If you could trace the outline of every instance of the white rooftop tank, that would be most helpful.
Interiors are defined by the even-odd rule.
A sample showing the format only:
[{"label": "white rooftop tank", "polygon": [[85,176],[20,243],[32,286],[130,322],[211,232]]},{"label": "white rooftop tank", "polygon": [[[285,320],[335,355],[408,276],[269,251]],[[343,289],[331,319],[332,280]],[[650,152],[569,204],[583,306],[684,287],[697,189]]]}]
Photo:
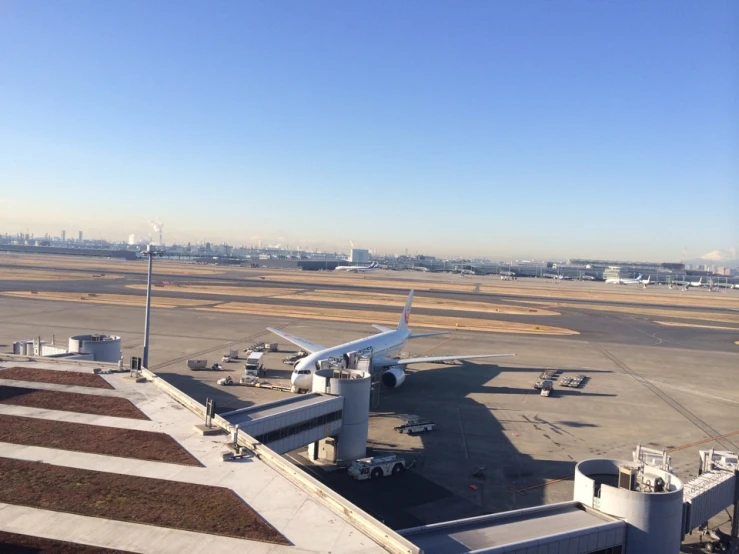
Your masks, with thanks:
[{"label": "white rooftop tank", "polygon": [[635,462],[610,459],[591,459],[578,463],[575,471],[574,500],[612,516],[623,519],[627,523],[626,542],[628,552],[656,554],[679,554],[682,538],[683,484],[675,475],[660,468]]},{"label": "white rooftop tank", "polygon": [[101,334],[91,334],[73,336],[69,338],[69,352],[87,354],[92,354],[95,361],[104,362],[117,363],[121,358],[121,337]]},{"label": "white rooftop tank", "polygon": [[359,370],[337,370],[328,369],[315,371],[313,378],[312,390],[317,393],[344,396],[343,417],[343,426],[337,441],[337,460],[350,461],[365,457],[367,446],[371,380],[370,374]]}]

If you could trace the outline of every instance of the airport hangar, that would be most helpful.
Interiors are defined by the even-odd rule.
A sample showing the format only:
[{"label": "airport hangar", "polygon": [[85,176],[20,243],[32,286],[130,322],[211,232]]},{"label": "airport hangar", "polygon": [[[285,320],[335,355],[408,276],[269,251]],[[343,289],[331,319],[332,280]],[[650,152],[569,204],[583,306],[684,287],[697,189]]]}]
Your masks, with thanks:
[{"label": "airport hangar", "polygon": [[[88,517],[82,508],[55,509],[55,503],[23,498],[19,506],[6,494],[0,509],[5,516],[0,531],[11,534],[8,542],[24,536],[138,552],[187,552],[202,549],[204,544],[217,551],[246,548],[250,551],[372,552],[376,551],[437,553],[486,552],[495,553],[570,552],[582,554],[678,553],[682,537],[730,505],[739,506],[738,463],[734,454],[710,451],[701,452],[702,475],[686,485],[671,472],[667,454],[638,447],[633,460],[596,459],[580,461],[575,470],[573,501],[393,531],[278,455],[324,437],[339,443],[336,452],[350,459],[365,455],[371,375],[362,370],[328,369],[319,371],[311,394],[208,417],[206,408],[146,369],[123,371],[120,363],[111,363],[121,338],[92,335],[71,337],[69,356],[57,349],[50,356],[8,355],[0,357],[0,380],[6,371],[0,415],[12,419],[86,427],[88,436],[99,427],[131,429],[121,419],[46,408],[32,402],[13,402],[24,394],[6,392],[10,389],[59,397],[57,408],[70,395],[100,395],[82,386],[55,384],[37,374],[101,376],[114,391],[107,398],[127,399],[154,422],[148,429],[163,430],[196,458],[201,467],[187,471],[176,465],[104,455],[105,447],[80,452],[77,445],[46,446],[27,436],[10,436],[0,446],[6,464],[50,464],[57,470],[68,468],[89,473],[129,475],[132,482],[163,479],[195,485],[228,487],[275,533],[238,538],[177,530],[177,524],[152,525],[145,519]],[[118,485],[117,494],[126,495],[125,485]],[[250,489],[256,480],[264,486]],[[212,492],[204,487],[203,497]]]}]

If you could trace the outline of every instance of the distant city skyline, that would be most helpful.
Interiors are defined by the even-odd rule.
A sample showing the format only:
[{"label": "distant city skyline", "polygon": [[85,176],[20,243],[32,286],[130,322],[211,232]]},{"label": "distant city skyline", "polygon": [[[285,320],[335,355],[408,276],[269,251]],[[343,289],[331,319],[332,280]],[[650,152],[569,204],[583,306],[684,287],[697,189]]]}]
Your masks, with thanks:
[{"label": "distant city skyline", "polygon": [[[429,250],[420,250],[410,245],[406,248],[386,250],[355,243],[355,247],[369,250],[377,255],[402,255],[455,256],[485,258],[501,260],[507,259],[516,260],[534,259],[543,260],[588,259],[605,259],[631,261],[676,262],[683,260],[688,261],[700,260],[706,263],[719,263],[723,261],[734,261],[739,259],[737,248],[731,247],[721,250],[717,249],[699,254],[685,251],[679,259],[671,258],[636,258],[632,256],[613,257],[595,253],[591,255],[577,255],[573,254],[558,256],[497,255],[480,252],[445,252]],[[317,251],[347,253],[352,249],[349,241],[343,245],[310,243],[304,240],[300,242],[290,242],[284,237],[265,237],[253,236],[244,242],[231,239],[215,239],[204,237],[193,240],[180,240],[164,235],[164,244],[227,244],[233,247],[242,247],[277,248],[308,251]],[[55,233],[48,231],[36,232],[30,228],[14,231],[0,229],[0,236],[8,235],[12,237],[27,233],[35,240],[42,240],[48,235],[51,240],[62,239],[62,231],[66,232],[66,239],[72,242],[77,241],[78,233],[82,232],[85,239],[93,241],[101,240],[113,243],[128,243],[132,235],[137,239],[137,243],[158,242],[157,232],[153,229],[149,231],[143,230],[138,233],[129,233],[123,236],[100,234],[99,230],[90,229],[82,230],[69,224]]]},{"label": "distant city skyline", "polygon": [[3,125],[0,138],[0,231],[60,234],[126,240],[130,234],[148,234],[148,221],[164,221],[164,241],[292,244],[306,248],[347,251],[349,242],[384,253],[424,253],[521,259],[603,258],[677,261],[702,256],[718,259],[739,246],[739,112],[734,95],[739,76],[739,3],[729,0],[598,3],[589,1],[465,2],[429,1],[420,6],[395,2],[221,3],[163,0],[154,3],[8,0],[0,8]]}]

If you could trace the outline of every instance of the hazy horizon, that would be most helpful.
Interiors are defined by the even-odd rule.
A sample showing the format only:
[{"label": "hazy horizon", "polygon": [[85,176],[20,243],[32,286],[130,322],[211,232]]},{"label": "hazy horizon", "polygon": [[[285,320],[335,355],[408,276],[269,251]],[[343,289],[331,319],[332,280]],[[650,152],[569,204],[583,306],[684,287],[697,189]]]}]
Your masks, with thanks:
[{"label": "hazy horizon", "polygon": [[279,244],[348,252],[349,243],[379,252],[528,259],[602,258],[671,261],[703,257],[719,261],[739,245],[739,109],[736,104],[739,4],[728,0],[712,2],[597,3],[582,1],[507,3],[476,2],[374,3],[202,3],[191,1],[150,3],[7,1],[0,6],[0,56],[5,78],[0,93],[4,123],[0,141],[0,232],[60,235],[126,240],[129,234],[149,237],[148,220],[163,221],[165,242],[226,241],[232,245]]}]

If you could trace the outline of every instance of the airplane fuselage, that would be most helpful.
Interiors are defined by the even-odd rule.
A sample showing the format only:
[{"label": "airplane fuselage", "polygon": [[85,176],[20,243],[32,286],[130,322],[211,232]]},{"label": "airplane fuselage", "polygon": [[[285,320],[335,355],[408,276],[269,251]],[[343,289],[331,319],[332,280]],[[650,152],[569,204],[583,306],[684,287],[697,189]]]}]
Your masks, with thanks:
[{"label": "airplane fuselage", "polygon": [[633,279],[627,279],[619,278],[607,279],[604,284],[619,284],[624,285],[635,284],[639,284],[643,283],[641,273],[637,278]]},{"label": "airplane fuselage", "polygon": [[342,357],[349,353],[363,350],[372,347],[373,367],[385,367],[393,364],[391,358],[400,353],[411,333],[408,329],[387,331],[319,351],[309,355],[301,360],[295,367],[290,381],[294,387],[301,390],[310,390],[312,387],[313,373],[318,369],[317,362],[330,358]]},{"label": "airplane fuselage", "polygon": [[368,266],[337,266],[333,271],[356,272],[372,271],[379,268],[378,263],[374,262]]}]

